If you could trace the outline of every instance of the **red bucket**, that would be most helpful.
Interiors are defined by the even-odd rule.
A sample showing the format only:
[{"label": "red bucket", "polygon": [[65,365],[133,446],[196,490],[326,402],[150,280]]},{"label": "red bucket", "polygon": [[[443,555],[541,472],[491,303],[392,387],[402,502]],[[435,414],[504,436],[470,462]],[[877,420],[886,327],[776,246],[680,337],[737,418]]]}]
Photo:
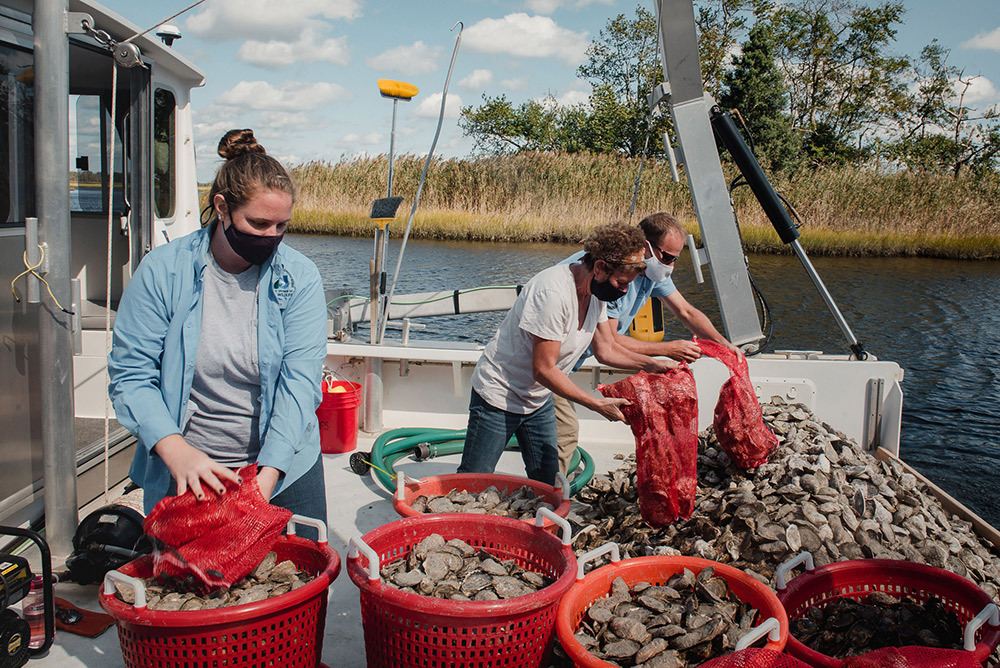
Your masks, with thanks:
[{"label": "red bucket", "polygon": [[[915,562],[880,559],[871,559],[837,562],[813,569],[809,560],[806,573],[785,584],[785,578],[789,570],[803,561],[804,553],[780,566],[777,573],[778,597],[790,620],[800,619],[813,607],[824,607],[842,596],[860,600],[875,592],[882,592],[895,597],[907,597],[921,604],[931,597],[938,598],[944,606],[956,614],[961,625],[967,625],[993,601],[987,593],[970,580],[944,570]],[[817,652],[790,635],[786,649],[789,654],[816,668],[840,668],[843,660]],[[984,661],[1000,643],[1000,626],[980,624],[971,639],[974,647],[967,650],[978,662]]]},{"label": "red bucket", "polygon": [[361,385],[350,381],[323,381],[323,399],[316,412],[319,423],[321,451],[325,454],[333,454],[349,452],[356,448],[358,433],[358,415],[360,400]]},{"label": "red bucket", "polygon": [[291,535],[281,536],[272,548],[280,560],[292,560],[299,568],[317,576],[314,580],[281,596],[253,603],[208,611],[158,611],[126,604],[115,596],[114,578],[116,573],[133,579],[152,576],[152,557],[145,556],[109,573],[99,597],[100,606],[116,620],[125,668],[193,668],[197,666],[281,666],[285,668],[315,668],[320,665],[326,613],[328,589],[341,570],[339,556],[325,542],[325,526],[320,533],[323,542],[318,543]]},{"label": "red bucket", "polygon": [[[762,630],[771,627],[766,648],[778,652],[782,651],[788,638],[788,618],[773,591],[749,575],[731,566],[700,558],[677,556],[658,556],[640,557],[618,561],[617,545],[611,543],[580,556],[576,582],[562,599],[556,622],[556,628],[560,644],[577,668],[610,668],[614,665],[591,655],[575,637],[582,619],[593,603],[609,595],[613,581],[620,576],[630,587],[640,581],[662,586],[674,575],[688,569],[697,574],[707,567],[714,567],[716,575],[725,579],[733,593],[740,599],[758,609],[757,622]],[[596,569],[584,577],[581,568],[588,561],[607,552],[612,552],[612,563]],[[776,622],[766,623],[772,617]]]},{"label": "red bucket", "polygon": [[[569,540],[567,524],[562,541],[543,529],[512,518],[464,514],[443,514],[406,518],[383,526],[352,540],[346,566],[350,579],[359,587],[368,668],[491,668],[495,667],[540,668],[547,666],[555,636],[554,624],[559,600],[573,583],[576,561]],[[413,547],[434,532],[448,539],[460,538],[473,547],[486,550],[501,559],[514,559],[519,566],[547,575],[555,582],[535,593],[499,601],[453,601],[422,596],[392,588],[378,578],[380,564],[405,558]]]}]

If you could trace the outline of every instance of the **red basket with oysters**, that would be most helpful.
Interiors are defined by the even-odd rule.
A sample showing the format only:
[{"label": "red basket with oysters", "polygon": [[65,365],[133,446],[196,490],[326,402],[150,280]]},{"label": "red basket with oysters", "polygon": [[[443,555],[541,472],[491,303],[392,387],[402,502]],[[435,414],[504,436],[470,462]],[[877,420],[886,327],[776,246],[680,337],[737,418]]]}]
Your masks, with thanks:
[{"label": "red basket with oysters", "polygon": [[[402,517],[413,517],[425,514],[472,512],[482,514],[509,516],[523,515],[526,521],[534,522],[537,508],[544,504],[560,517],[566,518],[570,509],[570,485],[565,476],[559,472],[555,486],[526,478],[511,475],[478,473],[470,474],[447,474],[420,479],[408,478],[404,472],[397,472],[397,486],[392,505]],[[551,531],[558,530],[553,521],[545,517],[542,526]],[[434,503],[441,503],[444,510],[435,510]]]},{"label": "red basket with oysters", "polygon": [[512,666],[536,668],[547,666],[555,635],[554,624],[559,600],[573,583],[576,561],[570,543],[570,525],[546,508],[538,511],[562,527],[561,539],[541,528],[513,518],[466,514],[440,514],[405,518],[375,529],[361,537],[351,537],[346,569],[350,578],[360,589],[362,618],[368,667],[377,668],[388,666],[436,668]]},{"label": "red basket with oysters", "polygon": [[[915,562],[875,559],[842,561],[814,569],[810,553],[804,552],[780,566],[776,574],[778,597],[791,621],[792,632],[785,651],[816,668],[837,668],[856,665],[875,665],[863,658],[893,654],[897,666],[977,666],[990,655],[1000,642],[1000,611],[987,593],[969,580],[947,571]],[[884,645],[888,634],[913,633],[915,642],[902,641],[902,649],[891,646],[854,657],[838,657],[818,651],[803,642],[818,645],[812,636],[813,625],[825,625],[825,617],[839,616],[830,623],[845,630],[844,646],[852,642],[851,635],[881,638]],[[908,630],[905,620],[867,619],[865,610],[880,607],[887,610],[901,608],[901,604],[924,607],[935,626],[952,625],[956,648],[941,647],[941,637],[913,621]],[[803,562],[807,572],[788,582],[787,574]],[[915,613],[903,610],[911,620]],[[857,645],[864,638],[856,637],[853,642]]]},{"label": "red basket with oysters", "polygon": [[[561,601],[556,627],[560,645],[578,668],[601,668],[619,665],[635,665],[655,661],[671,664],[696,666],[718,655],[746,648],[767,636],[765,648],[776,653],[784,648],[788,635],[788,619],[774,593],[766,586],[742,571],[721,563],[693,557],[655,556],[619,560],[618,545],[610,543],[578,557],[577,581]],[[615,611],[618,605],[646,607],[654,614],[668,615],[674,598],[687,605],[687,598],[697,598],[698,609],[683,615],[690,627],[684,628],[669,619],[658,620],[650,632],[649,619],[637,625]],[[736,624],[726,629],[722,620],[730,611],[712,613],[713,601],[720,607],[737,602]],[[583,576],[585,563],[610,553],[611,563]],[[609,630],[616,641],[602,645],[598,635]]]}]

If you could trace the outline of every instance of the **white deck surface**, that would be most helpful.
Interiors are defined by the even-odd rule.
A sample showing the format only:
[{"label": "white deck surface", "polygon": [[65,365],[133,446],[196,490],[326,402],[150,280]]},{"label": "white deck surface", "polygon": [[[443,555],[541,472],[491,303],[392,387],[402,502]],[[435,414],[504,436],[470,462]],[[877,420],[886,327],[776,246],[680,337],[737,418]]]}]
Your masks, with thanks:
[{"label": "white deck surface", "polygon": [[[323,455],[327,489],[329,524],[329,543],[339,554],[343,564],[348,539],[400,518],[392,506],[390,496],[381,489],[371,476],[359,476],[350,471],[348,454]],[[332,668],[353,668],[366,666],[363,633],[360,612],[359,592],[342,567],[341,572],[330,589],[322,657],[323,663]],[[94,640],[57,630],[54,645],[47,654],[28,661],[28,666],[120,668],[124,666],[116,628],[112,627]],[[460,455],[451,455],[421,463],[406,459],[398,462],[398,468],[416,477],[456,472]],[[69,583],[61,583],[56,586],[56,595],[82,608],[101,611],[97,600],[98,585],[81,586]],[[619,442],[615,445],[596,445],[585,441],[583,445],[594,458],[596,471],[603,472],[621,465],[613,458],[616,452],[633,450],[630,444]],[[496,472],[524,475],[523,465],[518,452],[505,452]],[[369,451],[374,439],[361,434],[358,450]],[[620,436],[630,441],[631,437],[625,425],[618,425]],[[52,564],[55,571],[65,570],[62,564]],[[90,508],[80,513],[83,518]]]}]

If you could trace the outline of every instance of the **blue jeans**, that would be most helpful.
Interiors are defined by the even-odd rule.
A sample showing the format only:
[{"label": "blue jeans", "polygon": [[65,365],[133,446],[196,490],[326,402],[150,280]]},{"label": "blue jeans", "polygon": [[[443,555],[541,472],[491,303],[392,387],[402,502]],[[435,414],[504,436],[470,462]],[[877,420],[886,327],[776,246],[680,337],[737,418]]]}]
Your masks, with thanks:
[{"label": "blue jeans", "polygon": [[555,413],[551,396],[546,400],[545,404],[534,412],[526,414],[511,413],[490,405],[473,389],[471,394],[469,419],[461,464],[458,469],[458,473],[492,473],[511,436],[516,435],[528,478],[552,485],[559,467],[557,445],[557,430]]},{"label": "blue jeans", "polygon": [[[309,470],[293,483],[271,499],[271,503],[291,511],[295,514],[318,519],[328,524],[324,473],[322,456],[318,456],[316,463]],[[296,535],[315,541],[318,537],[318,533],[314,528],[305,526],[296,526]]]}]

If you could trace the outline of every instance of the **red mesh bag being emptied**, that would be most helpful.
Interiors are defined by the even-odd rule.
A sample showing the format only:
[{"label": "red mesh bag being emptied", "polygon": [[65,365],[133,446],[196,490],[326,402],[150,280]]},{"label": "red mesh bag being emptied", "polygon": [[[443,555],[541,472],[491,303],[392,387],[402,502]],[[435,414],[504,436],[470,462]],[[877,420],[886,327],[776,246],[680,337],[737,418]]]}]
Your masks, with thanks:
[{"label": "red mesh bag being emptied", "polygon": [[724,656],[718,657],[700,665],[699,668],[810,668],[809,664],[789,655],[766,648],[747,648]]},{"label": "red mesh bag being emptied", "polygon": [[730,377],[721,387],[714,414],[713,427],[720,445],[734,464],[742,468],[752,468],[764,463],[770,454],[777,446],[777,439],[764,423],[760,405],[751,383],[746,359],[727,347],[709,340],[697,339],[695,341],[705,355],[716,359],[726,365],[730,372]]},{"label": "red mesh bag being emptied", "polygon": [[290,511],[268,503],[261,494],[257,479],[257,464],[252,464],[240,470],[241,486],[225,480],[226,493],[220,495],[203,484],[204,500],[198,501],[190,490],[182,496],[169,496],[158,502],[143,523],[145,533],[163,543],[153,552],[154,574],[183,579],[193,575],[209,589],[230,586],[250,573],[267,555],[292,515]]},{"label": "red mesh bag being emptied", "polygon": [[982,668],[982,664],[976,660],[974,652],[951,649],[947,649],[918,646],[908,646],[899,648],[888,647],[875,650],[858,656],[845,658],[841,664],[842,668]]},{"label": "red mesh bag being emptied", "polygon": [[693,513],[697,484],[696,470],[697,456],[697,397],[693,375],[687,365],[682,363],[679,367],[662,374],[639,373],[612,384],[599,386],[598,391],[606,397],[617,397],[629,400],[632,405],[620,407],[629,424],[636,441],[637,480],[640,511],[644,521],[652,527],[666,526],[679,518],[686,519]]}]

